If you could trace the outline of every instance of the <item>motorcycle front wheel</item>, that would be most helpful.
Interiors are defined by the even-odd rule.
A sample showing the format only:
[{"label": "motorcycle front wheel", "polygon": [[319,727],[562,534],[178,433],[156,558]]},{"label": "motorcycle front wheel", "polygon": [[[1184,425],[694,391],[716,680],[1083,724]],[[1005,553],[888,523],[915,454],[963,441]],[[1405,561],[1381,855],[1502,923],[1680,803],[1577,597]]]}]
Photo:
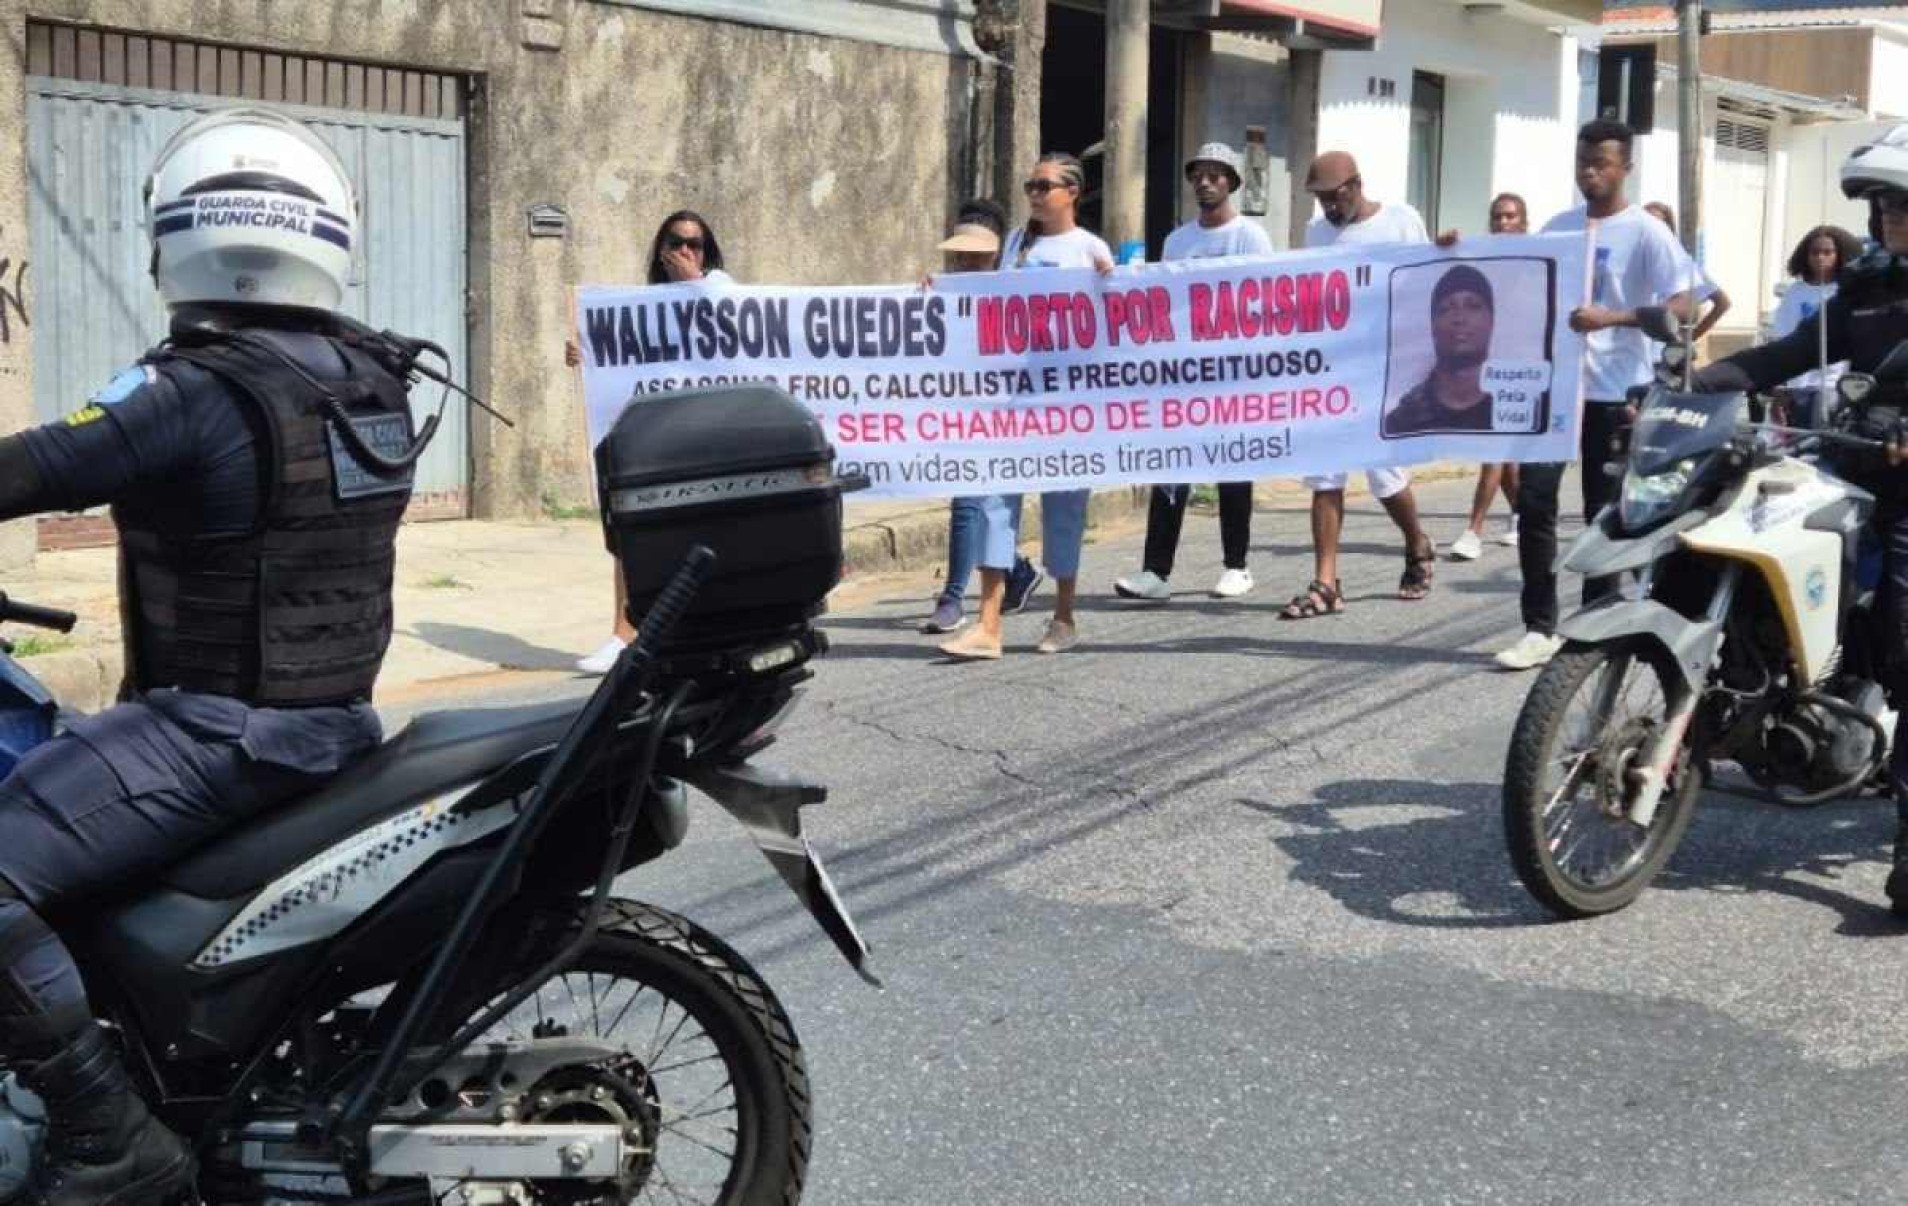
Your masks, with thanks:
[{"label": "motorcycle front wheel", "polygon": [[1686,832],[1701,782],[1701,760],[1691,756],[1686,737],[1652,820],[1646,828],[1629,818],[1635,770],[1666,721],[1680,677],[1665,653],[1655,647],[1628,643],[1603,646],[1568,646],[1546,665],[1526,700],[1515,725],[1506,762],[1502,807],[1509,855],[1520,879],[1533,896],[1559,917],[1577,919],[1613,912],[1630,904],[1657,875]]}]

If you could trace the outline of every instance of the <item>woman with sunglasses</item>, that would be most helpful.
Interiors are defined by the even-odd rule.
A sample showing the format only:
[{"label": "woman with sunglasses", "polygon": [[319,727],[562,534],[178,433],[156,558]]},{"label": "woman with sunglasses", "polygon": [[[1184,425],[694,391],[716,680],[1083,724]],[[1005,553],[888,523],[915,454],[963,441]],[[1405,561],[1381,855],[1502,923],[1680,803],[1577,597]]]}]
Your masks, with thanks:
[{"label": "woman with sunglasses", "polygon": [[[704,218],[691,210],[679,210],[664,219],[652,240],[648,262],[647,283],[651,285],[676,284],[721,284],[733,280],[723,269],[723,257],[713,231]],[[606,674],[637,633],[628,617],[626,583],[619,564],[615,568],[615,607],[613,634],[600,648],[576,662],[578,671],[590,674]],[[580,350],[572,341],[566,345],[566,363],[573,367],[581,363]]]},{"label": "woman with sunglasses", "polygon": [[[1100,237],[1077,225],[1077,207],[1084,188],[1084,169],[1075,157],[1060,153],[1043,154],[1023,186],[1031,215],[1026,225],[1010,234],[1000,257],[1003,269],[1054,268],[1092,268],[1104,274],[1113,270],[1112,252]],[[1040,653],[1057,654],[1078,645],[1074,603],[1090,490],[1045,491],[1041,497],[1042,559],[1056,586],[1055,613],[1037,647]],[[948,656],[965,660],[993,660],[1002,656],[1001,616],[1009,569],[1014,565],[1018,533],[1018,495],[993,495],[984,500],[985,534],[981,561],[982,599],[979,623],[938,648]]]}]

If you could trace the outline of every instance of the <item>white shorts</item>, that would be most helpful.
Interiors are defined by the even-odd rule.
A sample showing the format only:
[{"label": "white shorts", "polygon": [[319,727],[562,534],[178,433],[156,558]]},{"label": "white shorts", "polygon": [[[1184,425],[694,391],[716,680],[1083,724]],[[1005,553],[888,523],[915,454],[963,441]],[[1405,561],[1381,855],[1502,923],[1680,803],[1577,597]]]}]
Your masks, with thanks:
[{"label": "white shorts", "polygon": [[[1409,472],[1399,468],[1385,467],[1365,470],[1368,487],[1373,496],[1381,500],[1388,499],[1400,493],[1410,486]],[[1303,479],[1306,486],[1313,492],[1343,490],[1348,482],[1348,474],[1308,476]]]}]

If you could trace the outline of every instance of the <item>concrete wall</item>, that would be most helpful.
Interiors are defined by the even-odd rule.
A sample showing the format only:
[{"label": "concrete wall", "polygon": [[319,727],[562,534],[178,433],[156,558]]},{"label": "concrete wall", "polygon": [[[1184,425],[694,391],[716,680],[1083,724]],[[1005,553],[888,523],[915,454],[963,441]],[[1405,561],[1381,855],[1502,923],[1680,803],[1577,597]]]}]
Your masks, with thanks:
[{"label": "concrete wall", "polygon": [[[1441,175],[1441,213],[1425,215],[1428,225],[1477,232],[1486,226],[1488,199],[1500,190],[1524,195],[1537,222],[1572,203],[1571,161],[1579,98],[1576,40],[1551,32],[1544,22],[1523,20],[1510,10],[1472,14],[1449,0],[1418,0],[1387,5],[1383,30],[1372,52],[1326,52],[1320,98],[1319,149],[1346,149],[1357,155],[1368,193],[1381,201],[1406,197],[1409,141],[1409,103],[1413,70],[1432,72],[1446,77],[1445,151]],[[1372,95],[1371,80],[1392,82],[1392,96]]]},{"label": "concrete wall", "polygon": [[[36,17],[479,75],[482,82],[471,119],[472,381],[518,424],[508,431],[473,415],[474,506],[483,515],[534,515],[546,504],[587,502],[589,481],[579,386],[561,362],[573,284],[640,281],[650,237],[663,214],[682,206],[699,210],[712,221],[731,271],[744,282],[833,283],[910,280],[930,265],[965,164],[972,68],[967,58],[570,0],[0,0],[0,116],[0,247],[0,260],[25,254],[27,221],[22,69],[26,18]],[[31,414],[31,345],[16,332],[0,345],[0,431],[22,426]],[[528,239],[524,211],[540,201],[564,206],[573,234],[563,241]],[[0,565],[22,548],[18,531],[0,535]]]},{"label": "concrete wall", "polygon": [[[1182,141],[1189,150],[1208,140],[1224,141],[1243,154],[1248,126],[1265,127],[1269,157],[1266,212],[1251,219],[1264,224],[1275,246],[1285,246],[1289,212],[1291,167],[1287,142],[1291,102],[1287,54],[1279,45],[1234,35],[1214,34],[1206,64],[1202,102],[1189,118],[1188,136]],[[1180,218],[1187,221],[1198,212],[1189,187],[1182,190]]]}]

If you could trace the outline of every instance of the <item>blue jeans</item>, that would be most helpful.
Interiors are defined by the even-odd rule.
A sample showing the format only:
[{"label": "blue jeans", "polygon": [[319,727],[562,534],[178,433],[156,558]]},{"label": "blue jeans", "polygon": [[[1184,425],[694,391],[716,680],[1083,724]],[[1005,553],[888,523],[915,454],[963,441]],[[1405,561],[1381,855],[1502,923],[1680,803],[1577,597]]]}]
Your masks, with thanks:
[{"label": "blue jeans", "polygon": [[958,603],[963,599],[967,583],[980,562],[985,533],[985,520],[982,496],[952,498],[950,505],[947,547],[948,571],[941,599]]}]

